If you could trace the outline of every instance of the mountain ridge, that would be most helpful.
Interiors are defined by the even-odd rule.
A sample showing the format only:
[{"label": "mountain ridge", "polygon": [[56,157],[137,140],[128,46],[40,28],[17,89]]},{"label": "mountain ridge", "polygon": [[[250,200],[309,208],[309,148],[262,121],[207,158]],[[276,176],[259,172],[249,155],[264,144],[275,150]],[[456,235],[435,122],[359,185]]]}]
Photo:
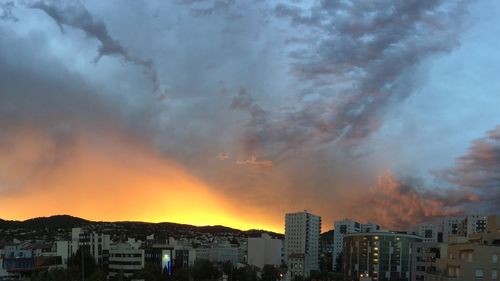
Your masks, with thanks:
[{"label": "mountain ridge", "polygon": [[78,227],[94,225],[104,225],[111,224],[120,225],[124,227],[144,226],[166,228],[166,229],[182,231],[194,231],[202,233],[225,233],[250,234],[253,236],[263,233],[269,233],[275,236],[282,236],[282,234],[271,231],[259,229],[255,229],[243,230],[221,225],[209,225],[199,226],[188,224],[169,222],[154,222],[132,221],[93,221],[74,216],[64,214],[62,215],[44,216],[32,218],[24,220],[7,220],[0,218],[0,229],[13,229],[17,228],[34,229],[38,229],[49,228],[53,229]]}]

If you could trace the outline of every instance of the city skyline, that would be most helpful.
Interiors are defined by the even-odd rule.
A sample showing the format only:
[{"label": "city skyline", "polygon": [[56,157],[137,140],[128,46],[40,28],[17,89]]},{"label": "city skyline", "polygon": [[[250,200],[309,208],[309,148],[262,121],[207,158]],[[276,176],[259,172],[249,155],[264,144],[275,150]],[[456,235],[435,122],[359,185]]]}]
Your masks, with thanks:
[{"label": "city skyline", "polygon": [[333,229],[333,222],[348,218],[365,223],[372,222],[391,229],[404,229],[415,224],[466,213],[499,214],[500,186],[500,82],[496,77],[500,70],[500,36],[499,3],[484,1],[472,3],[464,1],[380,1],[369,3],[342,1],[275,1],[189,0],[145,2],[81,1],[0,1],[0,219],[22,220],[34,217],[67,214],[97,221],[122,221],[173,222],[197,225],[222,225],[243,229],[259,228],[283,233],[284,213],[307,210],[322,217],[323,231]]}]

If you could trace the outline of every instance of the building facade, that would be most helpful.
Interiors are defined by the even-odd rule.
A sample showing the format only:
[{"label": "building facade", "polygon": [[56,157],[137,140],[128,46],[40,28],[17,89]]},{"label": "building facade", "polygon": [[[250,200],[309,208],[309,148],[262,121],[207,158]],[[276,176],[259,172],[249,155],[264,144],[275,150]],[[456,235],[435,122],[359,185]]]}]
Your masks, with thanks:
[{"label": "building facade", "polygon": [[310,272],[319,270],[319,248],[321,229],[321,218],[305,211],[304,212],[290,213],[285,215],[285,245],[284,249],[285,255],[285,261],[288,267],[289,273],[288,278],[293,278],[296,276],[301,276],[306,277],[310,276]]},{"label": "building facade", "polygon": [[420,224],[416,226],[416,230],[415,233],[416,235],[421,237],[424,243],[425,242],[431,243],[434,242],[438,242],[438,229],[435,225],[428,223],[424,224]]},{"label": "building facade", "polygon": [[368,222],[367,224],[362,224],[356,221],[348,219],[343,220],[334,222],[334,231],[335,231],[333,247],[332,262],[333,270],[338,272],[341,268],[337,268],[337,260],[343,251],[343,239],[346,234],[358,233],[375,232],[380,231],[380,226],[376,224]]},{"label": "building facade", "polygon": [[280,266],[282,264],[283,240],[279,239],[274,239],[268,234],[262,234],[261,238],[248,238],[248,264],[253,265],[261,269],[266,265]]},{"label": "building facade", "polygon": [[448,244],[444,243],[432,242],[427,242],[419,242],[413,243],[412,254],[412,281],[424,281],[426,273],[434,273],[438,271],[437,262],[440,259],[447,256]]},{"label": "building facade", "polygon": [[424,281],[468,281],[479,280],[488,281],[499,280],[500,264],[499,258],[500,256],[500,216],[492,216],[487,218],[487,223],[485,229],[482,233],[471,233],[468,238],[458,237],[462,239],[450,239],[447,255],[443,256],[435,262],[436,272],[426,272]]},{"label": "building facade", "polygon": [[141,271],[144,267],[145,261],[145,254],[144,249],[138,249],[133,247],[127,243],[120,243],[115,245],[110,249],[109,254],[109,276],[111,277],[121,273],[126,276],[130,276],[137,272]]},{"label": "building facade", "polygon": [[343,272],[345,280],[368,280],[387,281],[392,280],[407,281],[411,281],[412,257],[412,243],[421,241],[420,237],[413,235],[399,233],[385,232],[373,232],[371,233],[366,233],[348,234],[344,236],[343,257]]}]

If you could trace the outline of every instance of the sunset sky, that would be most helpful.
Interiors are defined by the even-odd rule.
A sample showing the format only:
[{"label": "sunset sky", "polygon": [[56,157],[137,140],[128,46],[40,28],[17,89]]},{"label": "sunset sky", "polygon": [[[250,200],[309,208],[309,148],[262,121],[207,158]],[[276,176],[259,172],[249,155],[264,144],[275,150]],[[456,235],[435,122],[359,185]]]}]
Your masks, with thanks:
[{"label": "sunset sky", "polygon": [[94,220],[116,220],[167,221],[201,225],[220,224],[243,229],[260,228],[283,232],[284,214],[306,209],[323,217],[323,231],[333,228],[333,221],[345,218],[376,222],[388,228],[402,229],[416,223],[465,212],[492,213],[500,212],[500,7],[500,1],[457,1],[225,0],[117,1],[0,1],[0,219],[21,219],[59,214],[68,214]]}]

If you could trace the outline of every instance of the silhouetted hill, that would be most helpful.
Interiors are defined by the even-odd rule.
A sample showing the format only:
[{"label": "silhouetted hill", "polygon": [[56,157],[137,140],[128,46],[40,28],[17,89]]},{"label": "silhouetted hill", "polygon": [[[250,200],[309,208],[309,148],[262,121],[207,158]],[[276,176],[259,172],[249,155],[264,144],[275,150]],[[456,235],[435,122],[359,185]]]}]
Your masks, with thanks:
[{"label": "silhouetted hill", "polygon": [[210,226],[196,226],[192,225],[167,222],[153,223],[133,221],[109,222],[97,222],[67,215],[57,215],[55,216],[34,218],[23,221],[11,221],[0,219],[0,229],[29,229],[33,230],[52,229],[67,229],[77,227],[87,226],[97,231],[115,234],[126,234],[127,236],[142,239],[146,236],[154,233],[155,237],[162,238],[174,237],[179,236],[188,237],[197,233],[220,234],[227,233],[240,235],[250,237],[258,237],[263,233],[269,233],[272,237],[283,238],[282,234],[272,232],[263,230],[253,230],[244,231],[220,225]]},{"label": "silhouetted hill", "polygon": [[333,241],[334,237],[334,231],[333,229],[328,231],[327,231],[321,234],[321,239],[325,241]]},{"label": "silhouetted hill", "polygon": [[67,215],[54,215],[56,216],[44,217],[39,217],[30,219],[23,221],[9,221],[0,219],[0,228],[4,229],[19,228],[35,229],[42,228],[70,228],[85,225],[90,223],[89,221],[84,219]]}]

